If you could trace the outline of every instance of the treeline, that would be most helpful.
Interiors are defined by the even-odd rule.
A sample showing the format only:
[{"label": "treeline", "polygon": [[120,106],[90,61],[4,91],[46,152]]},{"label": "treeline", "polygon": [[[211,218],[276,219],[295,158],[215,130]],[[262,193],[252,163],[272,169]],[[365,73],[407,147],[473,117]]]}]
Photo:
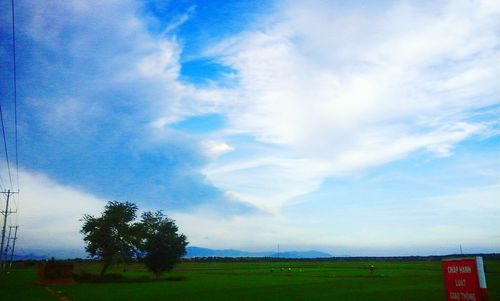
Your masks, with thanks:
[{"label": "treeline", "polygon": [[[375,256],[353,257],[339,257],[317,258],[289,258],[267,257],[201,257],[181,258],[181,262],[293,262],[320,262],[343,261],[425,261],[439,261],[444,259],[481,256],[487,260],[500,260],[500,253],[475,253],[473,254],[461,254],[441,255],[419,256],[387,256],[379,257]],[[55,259],[29,259],[27,260],[15,260],[14,263],[19,266],[32,266],[40,262]],[[79,262],[96,263],[100,262],[99,260],[86,258],[73,258],[71,259],[57,259],[57,261],[68,262]],[[128,263],[134,263],[141,262],[141,260],[132,259],[125,262]]]},{"label": "treeline", "polygon": [[[318,258],[288,258],[266,257],[204,257],[182,258],[180,262],[323,262],[346,261],[439,261],[444,259],[464,257],[472,257],[481,256],[486,260],[500,260],[500,253],[475,253],[473,254],[460,254],[442,255],[420,256],[399,256],[377,257],[340,257]],[[23,266],[35,266],[38,262],[47,261],[47,259],[42,260],[38,259],[35,260],[32,259],[28,260],[20,260],[14,261],[13,265],[18,267]],[[71,259],[62,259],[56,261],[79,263],[99,263],[100,261],[95,259],[81,258],[75,258]],[[138,263],[142,261],[133,259],[123,262],[127,264]]]},{"label": "treeline", "polygon": [[317,258],[289,258],[267,257],[202,257],[182,258],[182,262],[321,262],[344,261],[439,261],[445,259],[460,257],[472,257],[481,256],[485,259],[494,260],[500,260],[500,253],[489,253],[487,254],[481,253],[475,254],[461,254],[441,255],[419,256],[383,256],[379,257],[375,256],[355,257],[339,257]]}]

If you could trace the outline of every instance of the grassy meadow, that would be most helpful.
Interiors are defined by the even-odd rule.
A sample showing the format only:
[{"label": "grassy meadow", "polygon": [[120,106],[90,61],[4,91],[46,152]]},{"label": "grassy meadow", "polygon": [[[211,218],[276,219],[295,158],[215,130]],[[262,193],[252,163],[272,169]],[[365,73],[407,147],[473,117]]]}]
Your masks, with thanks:
[{"label": "grassy meadow", "polygon": [[[164,274],[161,280],[157,280],[139,264],[113,266],[110,273],[123,275],[119,278],[102,283],[79,283],[46,287],[36,284],[36,267],[17,267],[8,274],[0,275],[0,296],[2,301],[21,300],[62,300],[85,301],[114,300],[244,300],[320,300],[359,301],[444,300],[444,292],[440,261],[346,261],[312,262],[302,262],[185,262],[177,266],[175,270]],[[500,261],[486,260],[488,287],[491,301],[500,300]],[[76,263],[75,273],[98,273],[100,265],[95,263]],[[368,268],[372,263],[376,268],[371,276]]]}]

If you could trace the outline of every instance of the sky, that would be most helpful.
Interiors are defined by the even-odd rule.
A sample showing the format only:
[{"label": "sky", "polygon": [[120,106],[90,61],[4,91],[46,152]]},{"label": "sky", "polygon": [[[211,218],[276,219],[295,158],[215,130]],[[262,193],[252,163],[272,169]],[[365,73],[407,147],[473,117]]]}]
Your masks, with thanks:
[{"label": "sky", "polygon": [[[192,246],[253,251],[286,250],[319,250],[335,255],[423,255],[465,252],[500,252],[500,3],[496,1],[221,1],[170,0],[46,1],[15,0],[19,182],[13,164],[15,157],[11,3],[1,2],[0,94],[8,149],[14,177],[12,189],[21,191],[14,199],[18,214],[8,222],[20,224],[18,250],[57,248],[82,249],[81,219],[84,214],[99,214],[108,200],[133,201],[143,210],[161,210],[174,219]],[[10,187],[5,152],[0,159],[2,188]]]}]

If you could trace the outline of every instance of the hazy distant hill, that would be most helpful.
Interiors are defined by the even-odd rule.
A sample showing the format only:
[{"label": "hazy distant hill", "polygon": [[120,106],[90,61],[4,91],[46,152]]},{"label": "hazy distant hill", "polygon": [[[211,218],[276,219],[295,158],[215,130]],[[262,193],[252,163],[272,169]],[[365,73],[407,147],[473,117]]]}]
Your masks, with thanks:
[{"label": "hazy distant hill", "polygon": [[[187,253],[185,257],[189,258],[198,257],[262,257],[285,258],[327,258],[334,256],[324,252],[314,250],[306,251],[291,251],[276,253],[278,252],[250,252],[231,249],[224,249],[220,250],[191,246],[187,248]],[[16,250],[14,257],[15,260],[42,260],[51,258],[62,259],[87,258],[87,255],[83,249],[26,249]],[[438,260],[445,258],[483,256],[483,258],[500,259],[500,253],[473,253],[471,254],[459,254],[437,255],[413,256],[362,256],[352,257],[348,255],[337,255],[336,257],[348,258],[351,260],[415,260],[431,259]]]},{"label": "hazy distant hill", "polygon": [[44,260],[49,258],[49,257],[42,255],[37,255],[32,253],[29,253],[25,254],[18,254],[20,255],[14,254],[13,259],[14,260]]},{"label": "hazy distant hill", "polygon": [[53,257],[57,259],[66,259],[81,258],[85,258],[88,256],[83,249],[24,249],[22,250],[17,250],[14,255],[14,260],[38,260],[49,259]]},{"label": "hazy distant hill", "polygon": [[[264,257],[287,258],[321,258],[332,257],[331,254],[313,250],[309,251],[292,251],[276,253],[278,252],[252,252],[230,249],[220,249],[222,250],[189,246],[185,257],[189,258],[198,257]],[[17,260],[25,260],[32,259],[36,260],[47,259],[54,257],[57,259],[87,258],[87,254],[83,250],[77,249],[31,249],[29,250],[24,250],[16,252],[14,259]]]},{"label": "hazy distant hill", "polygon": [[273,253],[270,257],[291,258],[327,258],[332,257],[332,255],[328,253],[323,252],[319,251],[312,250],[308,251],[291,251],[287,252]]},{"label": "hazy distant hill", "polygon": [[185,257],[263,257],[270,256],[272,252],[249,252],[231,249],[224,249],[220,250],[197,247],[187,247],[186,253]]},{"label": "hazy distant hill", "polygon": [[279,252],[281,253],[273,252],[250,252],[231,249],[225,249],[221,250],[204,248],[196,247],[187,247],[187,253],[185,257],[191,258],[192,257],[259,257],[292,258],[321,258],[332,257],[332,255],[327,253],[313,250],[309,251],[297,251]]}]

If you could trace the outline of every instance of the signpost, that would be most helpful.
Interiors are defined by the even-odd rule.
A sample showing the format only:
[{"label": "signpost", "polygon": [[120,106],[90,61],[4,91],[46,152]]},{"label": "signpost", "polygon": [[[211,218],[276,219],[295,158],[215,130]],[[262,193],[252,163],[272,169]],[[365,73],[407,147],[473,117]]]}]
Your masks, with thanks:
[{"label": "signpost", "polygon": [[443,260],[442,267],[444,276],[446,295],[446,301],[488,301],[486,286],[486,281],[482,257],[473,257],[471,258],[462,258]]}]

